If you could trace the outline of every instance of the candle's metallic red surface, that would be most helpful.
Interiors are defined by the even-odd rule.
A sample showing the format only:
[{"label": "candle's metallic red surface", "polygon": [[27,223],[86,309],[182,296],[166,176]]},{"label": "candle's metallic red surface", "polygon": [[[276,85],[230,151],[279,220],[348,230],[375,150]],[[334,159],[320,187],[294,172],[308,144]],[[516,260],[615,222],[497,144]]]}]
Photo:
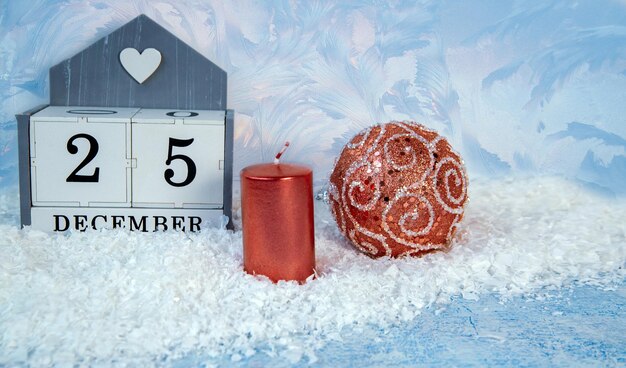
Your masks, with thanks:
[{"label": "candle's metallic red surface", "polygon": [[302,283],[314,273],[315,263],[314,236],[314,217],[312,185],[312,171],[307,167],[296,165],[279,163],[254,165],[244,168],[241,172],[242,217],[243,237],[244,270],[251,274],[265,275],[274,282],[281,280],[294,280]]}]

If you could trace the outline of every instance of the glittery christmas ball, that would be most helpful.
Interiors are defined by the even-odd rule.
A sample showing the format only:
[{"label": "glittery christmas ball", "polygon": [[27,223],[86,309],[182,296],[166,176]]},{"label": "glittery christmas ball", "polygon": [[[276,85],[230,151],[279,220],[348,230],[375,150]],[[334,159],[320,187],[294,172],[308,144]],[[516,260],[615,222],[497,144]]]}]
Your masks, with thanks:
[{"label": "glittery christmas ball", "polygon": [[368,128],[356,135],[343,149],[331,174],[328,194],[332,213],[341,231],[357,248],[373,257],[384,257],[418,256],[428,252],[447,248],[463,215],[468,183],[463,162],[444,137],[421,125],[409,122],[391,122]]}]

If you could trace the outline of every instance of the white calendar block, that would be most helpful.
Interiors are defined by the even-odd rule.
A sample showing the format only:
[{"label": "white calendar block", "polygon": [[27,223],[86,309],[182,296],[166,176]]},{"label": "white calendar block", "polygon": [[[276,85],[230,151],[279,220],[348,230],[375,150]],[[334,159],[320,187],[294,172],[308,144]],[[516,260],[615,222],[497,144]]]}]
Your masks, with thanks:
[{"label": "white calendar block", "polygon": [[131,117],[140,109],[134,108],[111,108],[52,106],[32,115],[30,125],[31,194],[33,206],[127,207],[131,206]]},{"label": "white calendar block", "polygon": [[221,208],[223,204],[225,111],[180,111],[161,109],[142,109],[132,119],[132,134],[133,158],[136,162],[136,167],[132,171],[132,207],[191,208]]}]

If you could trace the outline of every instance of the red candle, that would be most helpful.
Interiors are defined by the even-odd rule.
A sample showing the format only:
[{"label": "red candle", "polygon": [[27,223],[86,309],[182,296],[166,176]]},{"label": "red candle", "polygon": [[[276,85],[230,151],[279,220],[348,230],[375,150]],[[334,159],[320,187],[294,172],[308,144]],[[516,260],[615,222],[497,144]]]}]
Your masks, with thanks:
[{"label": "red candle", "polygon": [[288,146],[288,142],[273,163],[252,165],[245,168],[241,171],[242,214],[244,269],[249,274],[265,275],[274,282],[281,280],[294,280],[301,283],[314,273],[315,263],[314,240],[314,218],[312,182],[312,170],[305,166],[281,163],[277,160]]}]

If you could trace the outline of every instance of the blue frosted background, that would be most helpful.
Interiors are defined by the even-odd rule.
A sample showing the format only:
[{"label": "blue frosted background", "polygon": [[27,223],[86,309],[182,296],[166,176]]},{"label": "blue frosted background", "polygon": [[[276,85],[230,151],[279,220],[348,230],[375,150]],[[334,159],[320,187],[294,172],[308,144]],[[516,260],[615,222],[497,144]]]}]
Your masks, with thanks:
[{"label": "blue frosted background", "polygon": [[48,68],[76,53],[143,12],[227,71],[229,76],[229,107],[236,110],[235,173],[248,164],[269,160],[286,140],[292,141],[286,160],[307,162],[314,167],[316,184],[323,184],[341,147],[358,131],[371,124],[397,119],[417,120],[445,134],[465,158],[471,176],[555,174],[573,178],[608,194],[626,195],[626,1],[353,1],[349,2],[285,1],[102,1],[0,0],[0,189],[17,190],[16,122],[13,115],[48,101]]}]

